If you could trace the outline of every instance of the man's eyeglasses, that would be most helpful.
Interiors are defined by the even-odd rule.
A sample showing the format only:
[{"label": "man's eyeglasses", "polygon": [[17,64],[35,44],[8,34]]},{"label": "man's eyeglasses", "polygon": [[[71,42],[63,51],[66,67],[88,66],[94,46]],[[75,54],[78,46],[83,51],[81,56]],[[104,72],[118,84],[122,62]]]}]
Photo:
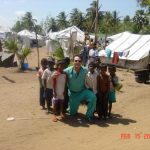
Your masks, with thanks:
[{"label": "man's eyeglasses", "polygon": [[74,60],[74,62],[81,62],[81,60]]}]

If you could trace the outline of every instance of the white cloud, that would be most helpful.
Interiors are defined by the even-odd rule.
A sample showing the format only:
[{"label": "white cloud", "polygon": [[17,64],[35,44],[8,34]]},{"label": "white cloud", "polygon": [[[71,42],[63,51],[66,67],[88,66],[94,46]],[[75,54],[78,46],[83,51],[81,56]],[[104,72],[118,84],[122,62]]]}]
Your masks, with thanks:
[{"label": "white cloud", "polygon": [[26,12],[22,10],[23,11],[16,11],[15,14],[17,17],[21,17],[25,15]]},{"label": "white cloud", "polygon": [[8,20],[8,17],[0,16],[0,26],[3,27],[8,28],[13,26],[14,22],[14,18],[9,18]]}]

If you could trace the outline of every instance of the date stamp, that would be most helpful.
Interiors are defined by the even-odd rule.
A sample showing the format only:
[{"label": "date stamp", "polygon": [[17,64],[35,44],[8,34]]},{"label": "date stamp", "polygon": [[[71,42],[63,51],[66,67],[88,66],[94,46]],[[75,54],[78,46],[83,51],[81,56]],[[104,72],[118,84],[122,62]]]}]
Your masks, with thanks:
[{"label": "date stamp", "polygon": [[150,141],[150,133],[148,134],[149,133],[145,134],[137,133],[133,134],[129,133],[121,133],[120,135],[120,139],[126,140],[133,139],[149,139]]}]

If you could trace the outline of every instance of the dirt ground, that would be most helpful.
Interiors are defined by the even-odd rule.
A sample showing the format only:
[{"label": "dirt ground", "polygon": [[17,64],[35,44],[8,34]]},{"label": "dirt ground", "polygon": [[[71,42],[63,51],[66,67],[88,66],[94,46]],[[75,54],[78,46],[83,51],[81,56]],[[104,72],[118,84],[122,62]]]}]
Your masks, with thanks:
[{"label": "dirt ground", "polygon": [[[150,84],[136,83],[135,80],[134,73],[125,69],[118,69],[117,73],[123,85],[122,91],[117,94],[117,102],[113,106],[113,118],[106,121],[100,120],[96,120],[96,124],[90,125],[85,119],[86,106],[81,106],[79,110],[79,115],[76,117],[66,117],[65,121],[60,121],[56,123],[52,122],[52,114],[47,115],[45,110],[41,110],[39,103],[39,86],[35,70],[22,73],[17,72],[17,68],[0,68],[0,150],[51,150],[49,149],[58,150],[101,150],[99,149],[108,150],[144,150],[149,149],[150,143]],[[37,54],[35,48],[32,53],[28,58],[29,64],[32,69],[37,65]],[[45,48],[40,48],[40,58],[45,57],[47,54]],[[12,121],[5,120],[9,117],[13,117],[16,119]]]}]

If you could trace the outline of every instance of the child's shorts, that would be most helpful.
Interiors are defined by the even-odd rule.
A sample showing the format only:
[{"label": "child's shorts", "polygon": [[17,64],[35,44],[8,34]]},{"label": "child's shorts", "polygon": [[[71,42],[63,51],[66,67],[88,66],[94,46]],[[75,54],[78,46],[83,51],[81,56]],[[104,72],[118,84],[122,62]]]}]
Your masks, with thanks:
[{"label": "child's shorts", "polygon": [[115,91],[109,91],[108,96],[108,98],[109,102],[113,103],[116,102],[116,95]]},{"label": "child's shorts", "polygon": [[52,98],[53,94],[53,90],[52,89],[48,89],[48,87],[44,92],[43,97],[47,99],[48,98]]}]

